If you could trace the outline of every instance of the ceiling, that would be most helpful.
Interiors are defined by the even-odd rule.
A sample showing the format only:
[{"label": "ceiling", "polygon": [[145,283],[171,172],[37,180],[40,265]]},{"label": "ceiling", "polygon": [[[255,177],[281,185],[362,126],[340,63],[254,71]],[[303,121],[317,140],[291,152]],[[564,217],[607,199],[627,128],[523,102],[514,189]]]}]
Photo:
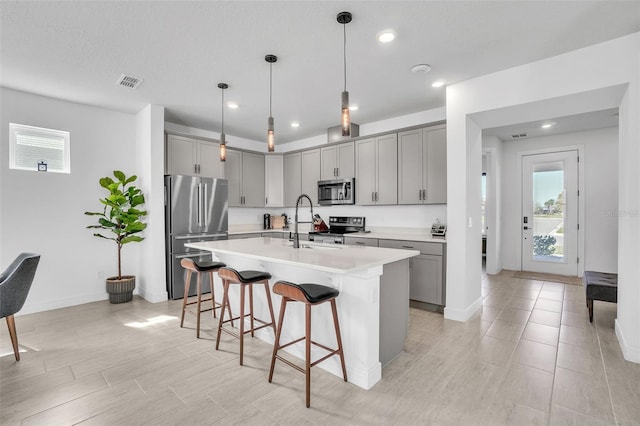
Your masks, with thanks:
[{"label": "ceiling", "polygon": [[[265,141],[269,103],[269,66],[263,58],[267,53],[279,56],[273,67],[273,113],[278,144],[326,133],[326,128],[339,125],[340,94],[343,89],[343,26],[335,21],[338,12],[346,10],[353,13],[353,21],[347,25],[347,85],[351,102],[360,108],[352,113],[352,121],[362,124],[445,105],[445,88],[433,89],[430,82],[442,78],[449,84],[537,60],[640,31],[640,1],[340,1],[140,1],[0,2],[0,85],[10,88],[134,114],[148,104],[163,105],[168,122],[219,132],[221,121],[221,95],[218,82],[229,83],[224,100],[238,102],[238,110],[225,109],[225,130],[228,135]],[[135,91],[115,84],[122,73],[144,79]],[[375,34],[389,27],[397,33],[397,39],[387,45],[377,42]],[[411,73],[413,65],[427,63],[433,68],[429,73]],[[290,127],[292,120],[301,123],[299,128]]]},{"label": "ceiling", "polygon": [[[505,142],[559,134],[569,133],[609,127],[614,127],[618,125],[618,108],[613,108],[592,112],[560,117],[549,120],[539,120],[499,127],[483,129],[483,135],[495,136]],[[543,125],[552,125],[543,129]]]}]

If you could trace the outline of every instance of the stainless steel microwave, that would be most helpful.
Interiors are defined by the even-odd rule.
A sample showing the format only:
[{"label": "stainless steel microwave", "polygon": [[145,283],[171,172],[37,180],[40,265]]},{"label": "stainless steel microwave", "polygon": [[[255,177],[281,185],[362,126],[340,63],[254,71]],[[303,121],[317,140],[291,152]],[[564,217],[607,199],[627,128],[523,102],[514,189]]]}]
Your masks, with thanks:
[{"label": "stainless steel microwave", "polygon": [[318,182],[318,201],[320,205],[336,205],[355,204],[355,178],[342,178],[344,179],[323,180]]}]

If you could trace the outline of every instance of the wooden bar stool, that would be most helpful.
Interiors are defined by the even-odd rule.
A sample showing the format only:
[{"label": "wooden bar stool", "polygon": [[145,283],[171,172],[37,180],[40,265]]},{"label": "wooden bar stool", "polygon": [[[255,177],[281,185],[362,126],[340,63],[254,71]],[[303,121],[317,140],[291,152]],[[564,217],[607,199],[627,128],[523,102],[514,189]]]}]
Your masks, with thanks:
[{"label": "wooden bar stool", "polygon": [[[187,306],[197,304],[196,308],[197,324],[196,329],[197,338],[200,338],[200,320],[202,312],[213,311],[213,318],[217,318],[215,310],[223,306],[215,302],[213,273],[217,271],[222,267],[227,266],[223,263],[207,261],[201,261],[190,258],[185,258],[180,261],[181,265],[187,272],[182,308],[180,327],[182,328],[184,323],[185,313],[187,310]],[[202,273],[209,273],[211,289],[211,296],[202,300]],[[188,302],[191,280],[191,273],[197,273],[197,292],[195,301]],[[212,308],[202,309],[202,302],[207,302],[212,301]]]},{"label": "wooden bar stool", "polygon": [[[334,355],[339,355],[342,368],[344,381],[347,382],[347,377],[335,300],[339,293],[338,289],[316,284],[296,284],[284,281],[277,281],[273,287],[274,293],[281,295],[282,299],[277,328],[268,382],[272,381],[276,358],[306,375],[306,408],[310,407],[310,371],[312,367]],[[332,349],[311,340],[311,307],[330,301],[331,306],[338,348]],[[279,345],[287,303],[292,301],[305,303],[305,336],[283,345]],[[278,354],[279,350],[305,339],[305,370]],[[328,354],[312,363],[311,358],[311,343],[328,351]]]},{"label": "wooden bar stool", "polygon": [[[250,270],[240,271],[227,267],[223,267],[218,270],[218,274],[222,280],[224,289],[222,305],[222,309],[219,322],[216,343],[216,350],[218,350],[220,340],[221,332],[224,331],[240,340],[240,365],[243,365],[243,356],[244,334],[251,333],[252,338],[255,331],[268,326],[273,327],[275,334],[275,321],[270,292],[269,287],[269,280],[272,276],[267,272]],[[264,285],[271,322],[266,322],[254,317],[253,294],[253,284],[259,284],[260,282]],[[238,284],[241,286],[240,291],[240,314],[237,318],[232,316],[229,298],[229,288],[231,284]],[[224,323],[231,322],[236,319],[240,320],[240,329],[238,333],[223,327]],[[245,288],[249,287],[249,313],[245,314]],[[245,331],[244,324],[244,318],[248,316],[250,319],[250,329]],[[230,319],[224,320],[224,307],[228,308]],[[262,324],[255,328],[254,320]]]}]

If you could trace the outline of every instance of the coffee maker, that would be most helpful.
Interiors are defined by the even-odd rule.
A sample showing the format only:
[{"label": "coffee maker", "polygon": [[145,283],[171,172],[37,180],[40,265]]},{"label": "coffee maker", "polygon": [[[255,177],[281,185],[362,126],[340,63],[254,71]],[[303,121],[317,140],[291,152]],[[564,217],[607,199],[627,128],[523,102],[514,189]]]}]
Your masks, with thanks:
[{"label": "coffee maker", "polygon": [[263,229],[271,229],[272,227],[271,220],[271,216],[269,213],[265,213],[263,216]]}]

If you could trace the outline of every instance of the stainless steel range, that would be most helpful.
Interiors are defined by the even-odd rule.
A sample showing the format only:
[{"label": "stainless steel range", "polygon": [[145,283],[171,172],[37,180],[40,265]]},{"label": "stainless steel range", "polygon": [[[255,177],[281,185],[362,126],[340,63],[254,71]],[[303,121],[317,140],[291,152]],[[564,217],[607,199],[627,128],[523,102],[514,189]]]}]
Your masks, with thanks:
[{"label": "stainless steel range", "polygon": [[344,244],[344,235],[352,233],[363,232],[365,231],[365,217],[361,217],[329,216],[329,230],[324,232],[309,232],[309,240],[320,243],[340,244]]}]

